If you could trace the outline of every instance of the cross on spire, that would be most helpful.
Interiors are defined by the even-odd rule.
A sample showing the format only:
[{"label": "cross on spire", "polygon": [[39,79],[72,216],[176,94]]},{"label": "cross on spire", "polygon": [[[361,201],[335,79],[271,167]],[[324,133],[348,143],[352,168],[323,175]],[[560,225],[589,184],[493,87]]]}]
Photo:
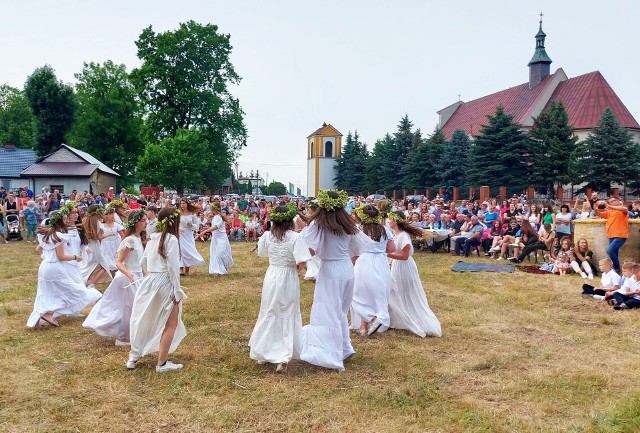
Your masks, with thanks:
[{"label": "cross on spire", "polygon": [[542,10],[539,15],[540,15],[540,22],[539,20],[540,26],[540,30],[541,28],[543,15]]}]

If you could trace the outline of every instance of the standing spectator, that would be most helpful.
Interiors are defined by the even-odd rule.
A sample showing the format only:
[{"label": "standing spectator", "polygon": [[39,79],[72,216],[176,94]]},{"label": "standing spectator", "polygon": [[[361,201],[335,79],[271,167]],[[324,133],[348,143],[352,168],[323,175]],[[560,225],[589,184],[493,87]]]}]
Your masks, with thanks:
[{"label": "standing spectator", "polygon": [[618,251],[626,241],[629,235],[628,209],[623,204],[621,200],[616,196],[610,196],[607,201],[598,201],[595,210],[597,216],[606,219],[606,223],[605,227],[609,241],[609,245],[607,253],[613,264],[613,269],[620,274],[620,264],[618,256]]},{"label": "standing spectator", "polygon": [[246,210],[249,204],[249,202],[245,199],[245,195],[243,194],[242,194],[236,204],[237,208],[242,212]]},{"label": "standing spectator", "polygon": [[2,237],[4,244],[8,243],[5,236],[4,231],[4,219],[6,212],[5,204],[5,200],[4,199],[0,199],[0,237]]},{"label": "standing spectator", "polygon": [[566,204],[562,204],[559,212],[555,215],[556,230],[557,244],[557,248],[559,248],[560,240],[565,236],[571,237],[571,226],[572,216],[570,212],[569,206]]},{"label": "standing spectator", "polygon": [[30,200],[27,205],[23,211],[23,216],[25,221],[26,233],[26,238],[27,242],[36,242],[36,230],[38,226],[38,222],[37,215],[35,207],[36,205],[34,201]]}]

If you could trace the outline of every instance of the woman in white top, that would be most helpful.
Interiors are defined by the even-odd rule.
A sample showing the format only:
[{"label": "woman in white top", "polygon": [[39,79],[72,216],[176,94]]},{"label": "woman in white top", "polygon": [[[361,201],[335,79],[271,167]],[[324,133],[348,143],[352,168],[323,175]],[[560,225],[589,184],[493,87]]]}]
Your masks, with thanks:
[{"label": "woman in white top", "polygon": [[36,328],[42,320],[56,327],[60,326],[55,317],[63,315],[75,315],[84,308],[98,300],[101,296],[100,292],[92,288],[85,287],[83,283],[72,277],[70,263],[82,261],[82,256],[65,254],[65,242],[69,237],[67,227],[67,211],[54,211],[49,215],[48,225],[40,228],[38,236],[39,242],[38,252],[42,255],[42,260],[38,272],[38,285],[33,310],[27,322],[27,327]]},{"label": "woman in white top", "polygon": [[116,266],[116,257],[120,243],[123,237],[125,229],[120,223],[115,222],[114,218],[116,214],[114,208],[108,207],[105,211],[102,222],[100,226],[105,236],[101,243],[102,252],[105,262],[108,266],[108,269],[113,277],[118,269]]},{"label": "woman in white top", "polygon": [[260,312],[249,342],[250,350],[250,357],[260,363],[267,363],[277,364],[276,372],[285,372],[287,363],[294,359],[299,359],[302,345],[302,326],[300,310],[300,289],[297,269],[312,257],[306,244],[300,235],[294,231],[293,219],[298,212],[294,204],[272,208],[271,213],[272,226],[270,231],[265,233],[258,241],[258,256],[269,258],[269,266],[266,272],[263,283]]},{"label": "woman in white top", "polygon": [[376,207],[370,204],[355,208],[354,212],[362,224],[361,229],[368,237],[362,248],[361,253],[355,262],[354,271],[355,275],[353,300],[351,306],[351,329],[359,329],[360,335],[371,335],[376,332],[382,332],[389,328],[389,296],[391,289],[391,275],[386,254],[395,251],[392,231],[381,224],[382,219],[380,213]]},{"label": "woman in white top", "polygon": [[322,261],[316,281],[313,304],[311,310],[310,324],[303,328],[303,345],[300,358],[309,363],[331,369],[344,370],[344,360],[355,353],[351,343],[347,318],[347,314],[352,302],[353,295],[354,273],[351,257],[359,255],[359,244],[362,240],[358,235],[367,237],[357,229],[354,221],[344,209],[348,202],[347,192],[321,190],[318,195],[319,210],[311,216],[309,225],[303,230],[302,235],[309,246],[312,255],[318,255]]},{"label": "woman in white top", "polygon": [[137,288],[143,277],[140,263],[144,250],[142,240],[147,224],[147,218],[143,209],[137,209],[129,212],[126,227],[126,236],[117,249],[117,259],[116,264],[118,271],[110,285],[108,286],[99,302],[95,305],[83,323],[84,327],[92,329],[99,335],[106,337],[116,337],[115,346],[122,346],[129,345],[129,332],[131,312]]},{"label": "woman in white top", "polygon": [[218,275],[223,275],[228,273],[228,269],[233,266],[233,261],[230,244],[226,232],[226,224],[227,220],[226,216],[221,212],[220,201],[216,200],[211,205],[211,211],[212,217],[211,226],[202,232],[203,234],[211,231],[210,255],[209,274]]},{"label": "woman in white top", "polygon": [[430,308],[420,278],[416,264],[412,256],[413,248],[410,235],[419,235],[416,228],[406,223],[403,215],[397,212],[388,213],[389,225],[394,232],[395,252],[387,254],[389,258],[393,259],[391,266],[392,288],[389,300],[390,328],[408,330],[422,337],[429,336],[442,336],[440,323]]},{"label": "woman in white top", "polygon": [[189,275],[190,268],[194,266],[202,266],[206,263],[196,248],[194,233],[199,227],[199,221],[196,214],[200,207],[194,204],[191,200],[185,197],[180,200],[179,209],[181,215],[180,222],[180,231],[179,240],[181,252],[181,261],[182,265],[181,272],[184,275]]},{"label": "woman in white top", "polygon": [[164,372],[182,368],[182,364],[177,364],[167,360],[168,354],[175,351],[186,334],[186,329],[181,319],[182,301],[187,298],[180,285],[180,248],[178,238],[180,227],[180,213],[171,207],[164,207],[158,215],[157,231],[151,236],[141,260],[142,270],[148,274],[141,283],[136,293],[131,314],[130,329],[130,338],[131,348],[126,366],[129,369],[134,369],[139,358],[153,352],[158,352],[156,372]]},{"label": "woman in white top", "polygon": [[111,281],[112,277],[107,263],[102,252],[101,242],[107,237],[118,236],[117,233],[105,234],[99,224],[102,219],[104,208],[98,205],[91,205],[88,209],[83,219],[83,227],[84,235],[88,243],[88,257],[82,262],[81,267],[82,274],[85,282],[89,287],[93,287],[95,283]]}]

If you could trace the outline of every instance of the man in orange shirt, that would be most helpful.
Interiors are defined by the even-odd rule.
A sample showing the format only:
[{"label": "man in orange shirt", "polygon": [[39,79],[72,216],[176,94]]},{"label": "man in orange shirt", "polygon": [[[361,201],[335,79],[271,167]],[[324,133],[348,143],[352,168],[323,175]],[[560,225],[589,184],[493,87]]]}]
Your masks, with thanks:
[{"label": "man in orange shirt", "polygon": [[618,251],[626,241],[629,233],[628,216],[628,210],[617,196],[610,196],[607,201],[598,201],[595,207],[596,216],[607,219],[605,227],[609,241],[609,245],[607,253],[612,261],[615,271],[620,275],[621,268],[618,256]]}]

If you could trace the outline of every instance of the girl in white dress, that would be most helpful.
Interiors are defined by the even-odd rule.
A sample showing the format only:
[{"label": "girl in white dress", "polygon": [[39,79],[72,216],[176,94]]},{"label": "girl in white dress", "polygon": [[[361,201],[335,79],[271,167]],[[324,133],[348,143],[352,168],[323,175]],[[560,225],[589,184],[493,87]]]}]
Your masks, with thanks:
[{"label": "girl in white dress", "polygon": [[181,261],[182,265],[181,274],[189,276],[190,268],[194,266],[202,266],[206,263],[196,248],[194,233],[199,227],[199,221],[196,214],[200,207],[196,205],[189,199],[185,197],[180,200],[179,209],[181,215],[180,222],[180,233],[179,238],[181,253]]},{"label": "girl in white dress", "polygon": [[210,227],[201,233],[211,232],[210,257],[209,274],[218,275],[227,274],[230,267],[233,266],[233,261],[230,244],[226,232],[226,227],[225,225],[227,221],[226,216],[222,213],[219,201],[214,201],[211,205],[211,212],[212,218]]},{"label": "girl in white dress", "polygon": [[424,289],[422,285],[416,264],[413,258],[413,248],[410,235],[421,236],[423,232],[418,228],[406,223],[404,216],[398,212],[394,211],[387,214],[389,225],[394,232],[395,252],[387,254],[389,258],[393,259],[391,266],[392,288],[389,300],[390,328],[406,329],[422,337],[429,336],[442,336],[440,323],[429,307]]},{"label": "girl in white dress", "polygon": [[177,364],[167,360],[168,354],[175,351],[186,334],[186,329],[181,319],[182,309],[182,301],[187,298],[180,285],[180,247],[178,238],[180,227],[180,213],[172,207],[165,207],[158,214],[157,230],[148,242],[141,261],[142,270],[147,274],[139,286],[133,304],[130,325],[130,338],[131,348],[126,366],[129,369],[134,369],[139,358],[153,352],[158,352],[156,372],[164,372],[182,368],[182,364]]},{"label": "girl in white dress", "polygon": [[311,257],[308,247],[300,235],[294,231],[293,219],[297,214],[296,206],[292,204],[272,208],[270,218],[272,222],[271,230],[262,235],[258,243],[258,256],[269,258],[269,265],[264,278],[262,292],[260,312],[249,342],[250,350],[250,357],[260,363],[270,363],[277,364],[276,372],[284,372],[288,363],[293,359],[299,359],[302,345],[302,326],[300,310],[300,288],[297,270]]},{"label": "girl in white dress", "polygon": [[126,224],[126,237],[120,244],[117,251],[118,255],[116,263],[118,270],[113,280],[104,292],[103,296],[93,308],[83,323],[84,327],[92,329],[99,335],[107,337],[116,337],[115,346],[129,346],[129,332],[131,312],[137,288],[143,277],[142,270],[140,263],[144,251],[143,244],[143,238],[147,224],[147,218],[143,209],[137,209],[129,212]]},{"label": "girl in white dress", "polygon": [[114,207],[107,207],[103,216],[103,221],[100,226],[105,236],[101,242],[102,252],[105,262],[108,266],[108,269],[113,277],[118,269],[116,266],[116,257],[119,246],[124,234],[124,227],[113,219],[116,215]]},{"label": "girl in white dress", "polygon": [[94,289],[85,287],[83,283],[77,281],[71,276],[69,263],[73,261],[78,262],[82,260],[82,256],[65,254],[65,243],[69,236],[67,232],[67,215],[60,211],[55,211],[50,214],[48,224],[40,228],[38,236],[39,242],[38,252],[42,255],[43,260],[38,271],[38,280],[37,291],[33,311],[27,322],[27,327],[36,328],[42,320],[57,328],[59,325],[55,318],[64,315],[75,315],[84,308],[98,300],[101,296],[100,292]]},{"label": "girl in white dress", "polygon": [[361,335],[371,335],[376,332],[384,332],[390,326],[389,311],[389,294],[391,290],[391,275],[388,263],[387,253],[395,252],[395,247],[391,230],[381,224],[382,218],[380,213],[376,207],[370,204],[355,208],[354,213],[361,222],[361,229],[369,238],[361,250],[361,254],[356,260],[354,268],[355,275],[353,300],[351,306],[351,329],[358,329]]},{"label": "girl in white dress", "polygon": [[[320,261],[319,257],[315,254],[306,264],[307,268],[306,272],[304,276],[304,280],[308,280],[315,281],[317,277],[320,267]],[[312,212],[315,212],[318,208],[317,201],[314,200],[309,203],[309,207]],[[300,217],[303,221],[306,225],[306,218]]]},{"label": "girl in white dress", "polygon": [[105,235],[100,227],[100,223],[105,209],[98,205],[91,205],[88,209],[83,219],[83,227],[84,235],[88,243],[87,258],[82,262],[81,269],[84,281],[90,287],[94,287],[95,283],[107,282],[112,279],[107,263],[102,252],[101,241],[107,237],[119,236],[116,234]]},{"label": "girl in white dress", "polygon": [[351,257],[359,255],[359,235],[366,237],[356,226],[344,209],[348,201],[347,192],[321,190],[318,195],[319,210],[311,216],[309,225],[303,230],[302,235],[309,246],[312,255],[318,255],[321,260],[311,311],[310,324],[303,328],[303,345],[300,358],[309,363],[331,369],[344,370],[344,360],[355,353],[351,343],[347,318],[353,295],[354,273]]}]

